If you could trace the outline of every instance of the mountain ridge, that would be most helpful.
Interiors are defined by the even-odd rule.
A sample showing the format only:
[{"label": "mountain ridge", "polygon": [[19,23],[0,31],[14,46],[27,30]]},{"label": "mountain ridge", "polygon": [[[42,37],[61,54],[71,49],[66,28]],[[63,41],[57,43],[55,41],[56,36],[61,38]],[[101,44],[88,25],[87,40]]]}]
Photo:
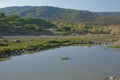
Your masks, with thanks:
[{"label": "mountain ridge", "polygon": [[66,22],[71,23],[78,22],[82,22],[88,25],[95,24],[93,25],[99,24],[106,25],[110,24],[111,25],[115,25],[120,24],[120,11],[116,12],[95,12],[84,10],[69,9],[56,7],[48,6],[14,6],[12,7],[0,8],[0,12],[3,12],[8,15],[14,15],[14,14],[19,16],[20,17],[28,17],[42,19],[54,21],[61,22]]},{"label": "mountain ridge", "polygon": [[94,12],[86,10],[85,10],[69,9],[56,7],[48,6],[12,6],[14,7],[10,6],[12,7],[0,8],[0,12],[3,12],[8,15],[12,15],[15,14],[21,17],[29,17],[42,19],[46,19],[55,21],[59,21],[74,22],[86,22],[95,21],[97,17],[101,16],[116,17],[120,17],[120,11],[116,12]]},{"label": "mountain ridge", "polygon": [[[1,8],[0,10],[0,15],[1,15],[0,20],[1,30],[6,32],[7,26],[9,30],[9,26],[13,28],[10,28],[13,34],[15,31],[21,31],[18,33],[26,34],[26,31],[28,31],[28,29],[34,33],[38,32],[40,30],[46,32],[44,31],[47,27],[48,31],[50,31],[49,28],[56,28],[57,31],[59,32],[59,31],[64,34],[65,33],[69,33],[73,32],[84,33],[90,32],[91,33],[111,33],[115,32],[120,33],[119,31],[120,19],[120,12],[94,12],[83,10],[67,9],[55,7],[45,6],[25,6],[19,7],[15,6],[13,7]],[[4,26],[1,25],[4,24],[6,28],[2,29]],[[8,15],[5,15],[3,14],[6,13]],[[113,31],[114,27],[116,29]],[[1,12],[5,12],[3,13],[1,13]],[[25,32],[25,33],[23,32],[24,30]],[[107,26],[107,31],[106,29]],[[109,30],[108,28],[109,26]],[[8,31],[7,33],[9,33]],[[46,25],[47,24],[49,25]],[[16,29],[17,27],[17,30]]]}]

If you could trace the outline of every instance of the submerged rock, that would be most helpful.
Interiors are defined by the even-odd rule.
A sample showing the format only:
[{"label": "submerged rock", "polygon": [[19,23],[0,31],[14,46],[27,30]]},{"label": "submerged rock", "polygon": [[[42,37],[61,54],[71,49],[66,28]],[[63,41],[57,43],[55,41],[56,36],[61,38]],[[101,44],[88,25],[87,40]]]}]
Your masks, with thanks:
[{"label": "submerged rock", "polygon": [[69,60],[69,57],[62,57],[61,60]]}]

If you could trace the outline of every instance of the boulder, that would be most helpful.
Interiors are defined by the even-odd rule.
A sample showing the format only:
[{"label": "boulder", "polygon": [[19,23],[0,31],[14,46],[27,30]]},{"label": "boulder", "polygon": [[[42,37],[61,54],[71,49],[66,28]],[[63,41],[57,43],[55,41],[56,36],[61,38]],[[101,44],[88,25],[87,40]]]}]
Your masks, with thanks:
[{"label": "boulder", "polygon": [[15,43],[21,43],[23,41],[19,40],[14,40]]}]

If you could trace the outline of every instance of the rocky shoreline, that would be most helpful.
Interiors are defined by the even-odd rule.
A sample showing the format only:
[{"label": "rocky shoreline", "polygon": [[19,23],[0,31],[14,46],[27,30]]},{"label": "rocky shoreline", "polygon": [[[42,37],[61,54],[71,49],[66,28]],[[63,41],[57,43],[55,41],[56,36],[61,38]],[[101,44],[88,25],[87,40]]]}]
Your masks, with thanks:
[{"label": "rocky shoreline", "polygon": [[111,77],[106,77],[103,79],[98,79],[101,80],[120,80],[120,77],[116,76],[109,76]]}]

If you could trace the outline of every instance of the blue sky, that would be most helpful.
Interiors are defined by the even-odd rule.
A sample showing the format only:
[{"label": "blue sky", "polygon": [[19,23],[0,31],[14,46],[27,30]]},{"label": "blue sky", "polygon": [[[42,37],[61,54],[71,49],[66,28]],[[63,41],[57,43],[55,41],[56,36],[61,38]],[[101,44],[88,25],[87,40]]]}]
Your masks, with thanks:
[{"label": "blue sky", "polygon": [[120,0],[1,0],[0,3],[0,8],[4,7],[13,6],[24,6],[28,5],[33,6],[52,6],[66,8],[74,9],[85,10],[94,11],[98,12],[103,11],[107,12],[112,11],[120,11]]}]

